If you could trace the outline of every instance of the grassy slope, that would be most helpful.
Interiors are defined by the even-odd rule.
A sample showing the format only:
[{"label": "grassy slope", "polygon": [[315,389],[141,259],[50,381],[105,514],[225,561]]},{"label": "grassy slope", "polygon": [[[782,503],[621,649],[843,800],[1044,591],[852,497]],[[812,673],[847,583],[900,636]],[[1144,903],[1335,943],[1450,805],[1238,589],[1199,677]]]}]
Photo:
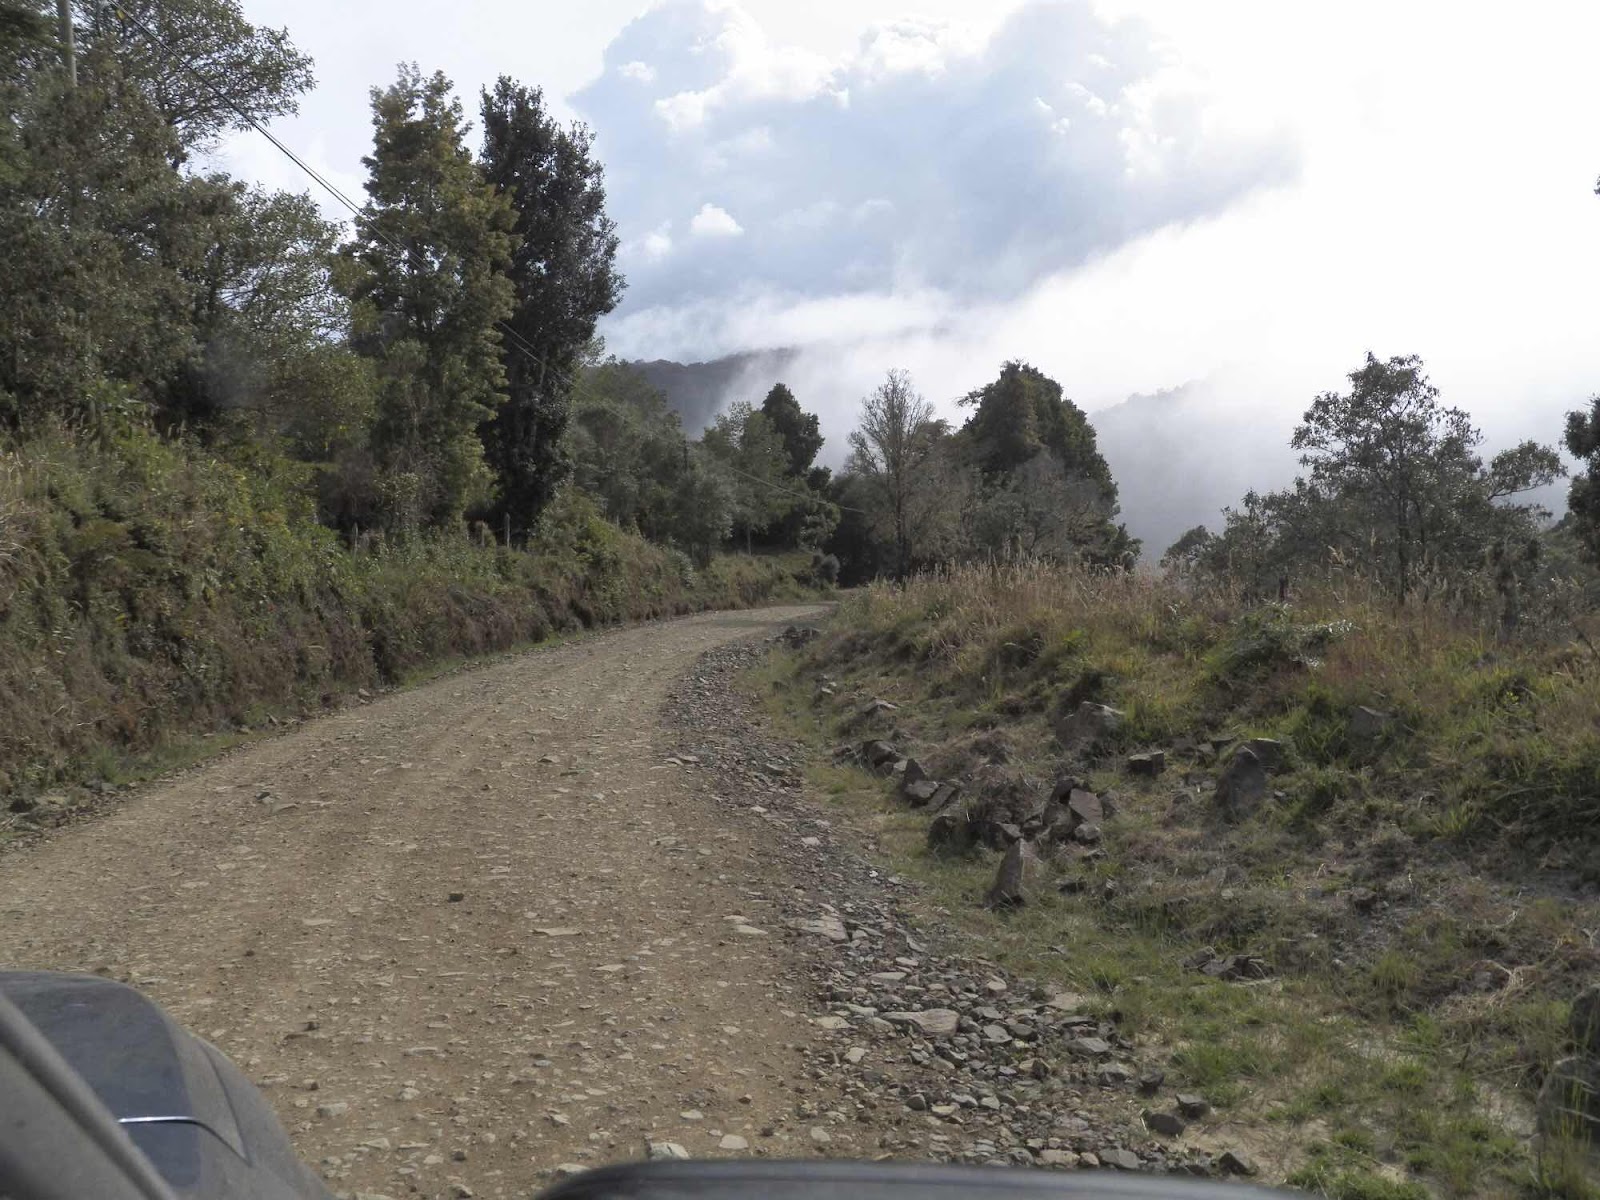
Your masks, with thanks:
[{"label": "grassy slope", "polygon": [[[926,817],[895,808],[882,783],[851,768],[818,767],[817,784],[875,822],[903,868],[929,881],[933,894],[1012,965],[1100,999],[1147,1046],[1170,1059],[1169,1077],[1206,1094],[1219,1110],[1208,1125],[1236,1140],[1246,1130],[1280,1177],[1339,1198],[1591,1194],[1571,1153],[1532,1141],[1532,1102],[1548,1065],[1562,1054],[1566,1004],[1600,963],[1592,937],[1600,828],[1591,820],[1600,792],[1600,672],[1590,655],[1559,648],[1497,646],[1463,622],[1424,607],[1403,613],[1343,596],[1251,610],[1136,578],[1106,579],[1038,569],[969,573],[868,590],[845,603],[825,638],[802,656],[776,661],[769,679],[783,709],[822,746],[865,736],[854,714],[876,695],[903,706],[873,730],[920,758],[936,778],[995,771],[1042,793],[1059,770],[1072,766],[1118,803],[1102,862],[1053,864],[1083,890],[1069,896],[1047,886],[1021,913],[992,915],[978,905],[996,862],[934,859],[924,850]],[[1280,737],[1293,745],[1274,800],[1247,822],[1224,823],[1208,800],[1214,772],[1183,744],[1226,735]],[[1086,697],[1127,711],[1121,739],[1096,761],[1069,762],[1052,734],[1057,721]],[[1265,985],[1218,984],[1182,967],[1202,947],[1262,954],[1278,971]],[[1135,782],[1119,770],[1125,751],[1175,750],[1161,779]],[[1351,737],[1348,717],[1361,704],[1395,714],[1395,725],[1373,742]],[[837,698],[815,696],[821,677],[837,681]]]},{"label": "grassy slope", "polygon": [[601,624],[798,597],[808,591],[809,563],[798,558],[723,558],[704,568],[606,524],[580,496],[557,503],[528,553],[473,546],[464,536],[416,542],[355,555],[302,508],[303,482],[286,463],[229,463],[192,445],[135,434],[105,448],[57,431],[0,455],[0,800],[78,780],[120,777],[131,759],[160,764],[192,752],[191,734],[219,733],[222,741],[274,714],[314,711],[344,692],[395,681],[430,665],[537,641],[553,634]]}]

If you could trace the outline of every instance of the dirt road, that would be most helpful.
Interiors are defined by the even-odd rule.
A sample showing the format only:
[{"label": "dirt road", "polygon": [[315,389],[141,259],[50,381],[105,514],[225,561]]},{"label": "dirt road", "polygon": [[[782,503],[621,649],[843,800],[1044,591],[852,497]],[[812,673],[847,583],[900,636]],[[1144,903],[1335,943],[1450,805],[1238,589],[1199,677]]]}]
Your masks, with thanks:
[{"label": "dirt road", "polygon": [[804,1071],[806,989],[767,897],[782,883],[761,877],[744,829],[729,826],[657,742],[658,714],[670,684],[710,647],[759,634],[815,609],[714,615],[625,631],[536,652],[351,709],[134,796],[113,814],[0,861],[0,962],[11,967],[100,971],[144,988],[263,1083],[305,1156],[346,1193],[520,1196],[547,1182],[555,1166],[641,1157],[649,1140],[678,1142],[695,1154],[744,1152],[744,1142],[773,1154],[815,1153],[785,1091]]}]

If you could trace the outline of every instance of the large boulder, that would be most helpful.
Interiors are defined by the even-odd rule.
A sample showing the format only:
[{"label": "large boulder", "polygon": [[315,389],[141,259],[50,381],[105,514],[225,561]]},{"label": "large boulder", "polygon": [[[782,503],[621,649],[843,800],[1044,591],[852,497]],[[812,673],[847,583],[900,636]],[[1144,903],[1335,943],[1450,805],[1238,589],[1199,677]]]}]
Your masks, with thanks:
[{"label": "large boulder", "polygon": [[1267,794],[1268,786],[1267,770],[1259,757],[1247,746],[1242,746],[1234,752],[1217,781],[1215,801],[1219,813],[1228,821],[1240,821],[1248,818],[1258,811]]},{"label": "large boulder", "polygon": [[1013,842],[1002,859],[994,882],[986,896],[986,904],[993,908],[1017,907],[1026,903],[1030,891],[1035,883],[1040,866],[1040,861],[1032,846],[1024,839]]}]

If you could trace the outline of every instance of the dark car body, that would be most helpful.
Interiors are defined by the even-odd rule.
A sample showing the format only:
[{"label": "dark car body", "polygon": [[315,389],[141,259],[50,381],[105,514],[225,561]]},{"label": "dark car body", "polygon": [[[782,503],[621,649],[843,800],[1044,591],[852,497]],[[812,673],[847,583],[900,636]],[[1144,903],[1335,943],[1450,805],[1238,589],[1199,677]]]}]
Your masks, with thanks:
[{"label": "dark car body", "polygon": [[222,1053],[174,1023],[156,1004],[131,987],[90,975],[0,972],[0,994],[14,1004],[94,1093],[177,1196],[189,1200],[333,1200],[320,1179],[301,1163],[265,1098]]},{"label": "dark car body", "polygon": [[[215,1048],[176,1025],[155,1003],[133,989],[95,976],[0,972],[0,1197],[4,1200],[334,1200],[321,1181],[302,1164],[261,1093]],[[1174,1177],[1102,1172],[1060,1173],[1018,1169],[975,1169],[899,1163],[724,1161],[618,1165],[584,1173],[546,1193],[543,1200],[1224,1200],[1273,1194]]]}]

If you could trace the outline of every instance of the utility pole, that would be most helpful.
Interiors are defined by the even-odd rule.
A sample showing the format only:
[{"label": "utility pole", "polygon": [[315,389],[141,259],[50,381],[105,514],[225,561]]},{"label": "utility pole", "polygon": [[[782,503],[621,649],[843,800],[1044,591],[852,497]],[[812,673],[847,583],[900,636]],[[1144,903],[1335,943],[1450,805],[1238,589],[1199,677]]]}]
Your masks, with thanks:
[{"label": "utility pole", "polygon": [[60,34],[69,88],[76,88],[78,84],[77,59],[74,28],[71,7],[71,0],[57,0]]}]

